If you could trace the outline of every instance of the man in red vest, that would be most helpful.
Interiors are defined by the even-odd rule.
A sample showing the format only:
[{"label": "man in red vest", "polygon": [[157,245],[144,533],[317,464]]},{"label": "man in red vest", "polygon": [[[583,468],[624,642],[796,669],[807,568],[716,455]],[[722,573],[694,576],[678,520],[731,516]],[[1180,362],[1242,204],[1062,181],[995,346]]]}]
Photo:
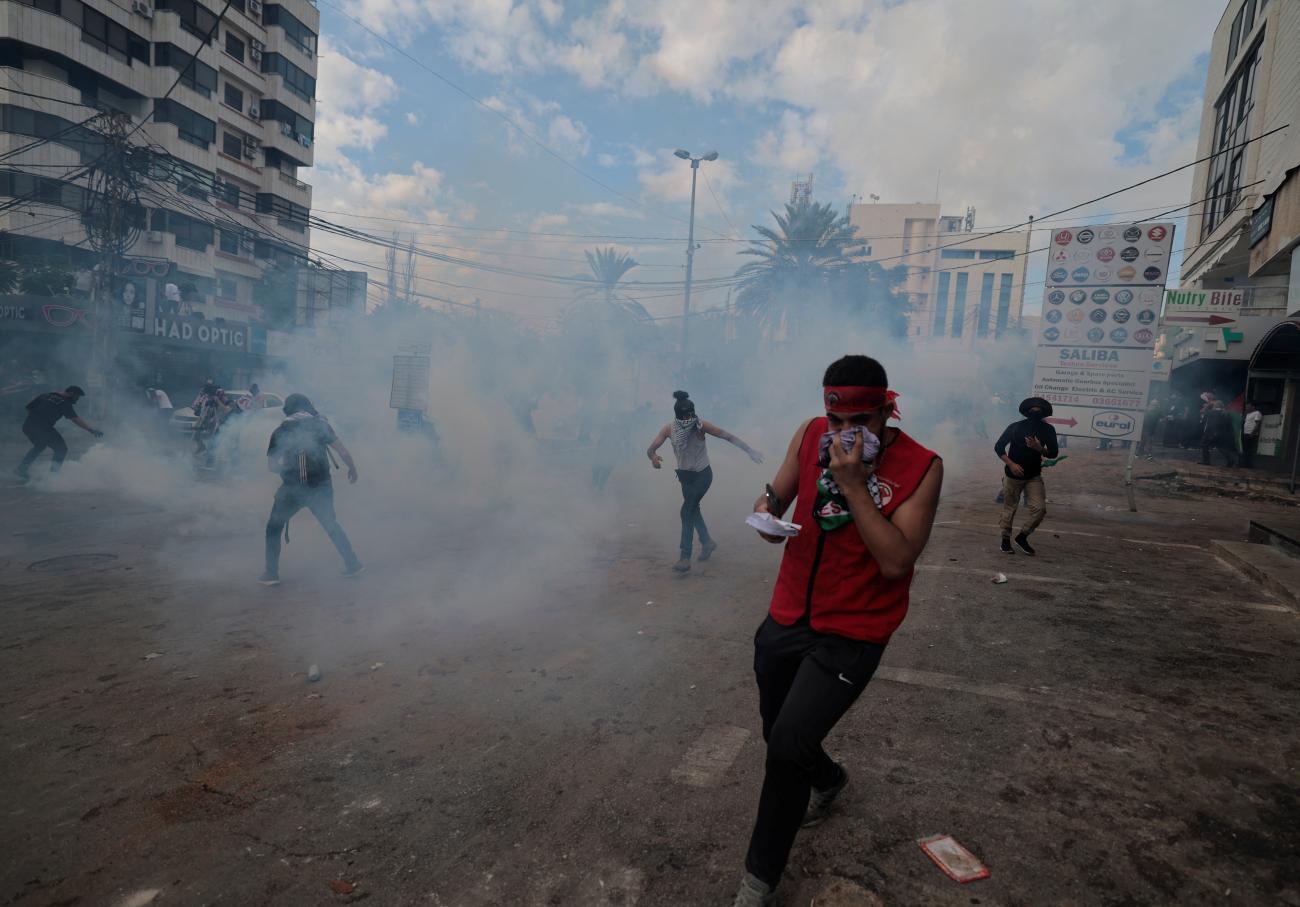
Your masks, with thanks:
[{"label": "man in red vest", "polygon": [[[898,413],[883,365],[868,356],[852,355],[834,362],[825,372],[823,393],[826,416],[807,420],[796,431],[772,485],[781,513],[795,500],[793,522],[803,526],[799,535],[788,540],[768,615],[756,634],[754,666],[767,751],[766,771],[736,907],[760,907],[771,902],[799,828],[822,822],[848,781],[848,772],[826,754],[821,743],[866,687],[891,636],[906,616],[913,567],[928,542],[939,500],[943,465],[938,456],[886,422]],[[754,505],[758,512],[769,512],[766,495]]]}]

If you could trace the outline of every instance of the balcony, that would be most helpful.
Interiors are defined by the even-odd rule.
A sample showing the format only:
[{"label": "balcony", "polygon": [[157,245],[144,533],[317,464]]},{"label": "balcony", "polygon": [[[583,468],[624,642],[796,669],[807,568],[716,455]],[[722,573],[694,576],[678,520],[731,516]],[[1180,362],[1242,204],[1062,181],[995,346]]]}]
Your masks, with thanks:
[{"label": "balcony", "polygon": [[311,166],[314,159],[311,139],[297,133],[287,124],[272,120],[265,120],[264,127],[263,145],[276,150],[300,166]]}]

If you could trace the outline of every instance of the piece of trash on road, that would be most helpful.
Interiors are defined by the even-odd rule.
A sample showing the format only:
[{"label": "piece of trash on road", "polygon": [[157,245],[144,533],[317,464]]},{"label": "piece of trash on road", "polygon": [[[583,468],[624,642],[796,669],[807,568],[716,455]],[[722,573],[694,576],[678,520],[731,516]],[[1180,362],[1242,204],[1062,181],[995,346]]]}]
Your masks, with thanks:
[{"label": "piece of trash on road", "polygon": [[370,667],[370,671],[376,671],[386,665],[383,661],[374,663]]},{"label": "piece of trash on road", "polygon": [[321,673],[317,665],[313,664],[308,667],[307,678],[308,682],[314,683],[319,681],[321,678]]},{"label": "piece of trash on road", "polygon": [[145,655],[142,660],[146,661],[156,659],[154,658],[162,657],[164,653],[158,652],[152,652]]},{"label": "piece of trash on road", "polygon": [[992,581],[995,584],[1004,584],[1008,582],[1007,576],[1003,573],[999,572],[993,576]]},{"label": "piece of trash on road", "polygon": [[930,859],[953,880],[962,884],[990,877],[990,871],[970,852],[961,845],[950,835],[939,835],[920,839],[917,843]]},{"label": "piece of trash on road", "polygon": [[647,606],[652,605],[655,603],[653,601],[648,601],[645,603]]},{"label": "piece of trash on road", "polygon": [[328,883],[331,890],[338,894],[347,895],[353,893],[358,887],[356,883],[352,883],[341,879],[335,879]]}]

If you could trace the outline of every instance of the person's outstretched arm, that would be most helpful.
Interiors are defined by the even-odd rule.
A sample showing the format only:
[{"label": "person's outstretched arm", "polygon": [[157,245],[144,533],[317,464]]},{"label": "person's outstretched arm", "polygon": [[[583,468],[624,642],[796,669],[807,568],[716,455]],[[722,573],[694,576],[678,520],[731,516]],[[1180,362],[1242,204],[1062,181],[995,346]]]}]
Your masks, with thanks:
[{"label": "person's outstretched arm", "polygon": [[[788,447],[787,452],[771,484],[782,508],[782,513],[772,513],[774,517],[780,519],[793,503],[797,494],[799,477],[799,451],[811,419],[807,420],[798,427]],[[767,494],[759,495],[754,505],[754,512],[770,513]],[[776,544],[786,541],[781,537],[770,536],[760,532],[760,536],[767,541]]]},{"label": "person's outstretched arm", "polygon": [[94,428],[78,416],[74,416],[69,421],[81,428],[87,432],[98,438],[103,436],[103,432]]},{"label": "person's outstretched arm", "polygon": [[668,438],[671,432],[671,426],[666,423],[656,436],[652,441],[646,452],[646,453],[654,469],[660,469],[662,464],[662,459],[657,452],[659,449]]},{"label": "person's outstretched arm", "polygon": [[707,421],[701,421],[701,427],[706,433],[724,440],[745,451],[755,463],[763,463],[763,456],[740,438],[721,428]]}]

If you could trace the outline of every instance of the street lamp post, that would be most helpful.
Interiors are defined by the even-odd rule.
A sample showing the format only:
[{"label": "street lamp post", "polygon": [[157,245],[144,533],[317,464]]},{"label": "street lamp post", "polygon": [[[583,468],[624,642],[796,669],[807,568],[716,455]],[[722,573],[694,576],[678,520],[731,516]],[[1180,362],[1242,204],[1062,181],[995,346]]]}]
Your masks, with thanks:
[{"label": "street lamp post", "polygon": [[695,249],[694,236],[694,223],[697,175],[700,161],[716,161],[720,155],[714,150],[699,156],[694,156],[688,151],[678,148],[674,153],[676,157],[690,162],[692,171],[690,213],[689,217],[688,238],[684,292],[684,303],[681,334],[681,357],[680,380],[684,384],[686,380],[688,348],[688,330],[690,311],[694,253]]}]

